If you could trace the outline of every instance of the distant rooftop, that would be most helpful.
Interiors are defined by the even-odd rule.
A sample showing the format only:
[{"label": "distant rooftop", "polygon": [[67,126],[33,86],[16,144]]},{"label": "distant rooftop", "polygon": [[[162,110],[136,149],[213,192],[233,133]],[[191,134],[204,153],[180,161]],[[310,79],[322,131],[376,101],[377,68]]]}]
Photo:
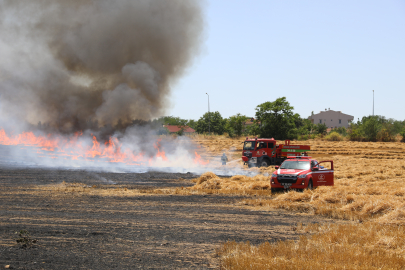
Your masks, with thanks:
[{"label": "distant rooftop", "polygon": [[170,133],[174,133],[179,132],[182,128],[184,133],[194,133],[195,131],[194,129],[188,126],[184,126],[168,125],[164,125],[163,127],[167,128]]}]

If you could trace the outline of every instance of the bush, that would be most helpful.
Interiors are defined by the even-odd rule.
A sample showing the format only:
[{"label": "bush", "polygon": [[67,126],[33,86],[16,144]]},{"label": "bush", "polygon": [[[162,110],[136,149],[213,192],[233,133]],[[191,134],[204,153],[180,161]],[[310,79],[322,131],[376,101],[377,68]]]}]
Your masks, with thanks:
[{"label": "bush", "polygon": [[325,136],[325,140],[330,141],[341,141],[343,140],[343,136],[341,135],[337,132],[334,131]]},{"label": "bush", "polygon": [[402,140],[400,141],[405,142],[405,128],[403,128],[403,130],[399,133],[402,137]]},{"label": "bush", "polygon": [[306,135],[298,135],[298,140],[303,141],[304,140],[308,140],[308,137],[310,136]]},{"label": "bush", "polygon": [[343,136],[347,136],[347,129],[344,127],[340,127],[333,129],[333,131],[338,133]]},{"label": "bush", "polygon": [[386,128],[382,128],[378,133],[377,135],[377,139],[378,141],[387,142],[395,141],[395,136],[391,136],[393,135],[391,134],[390,133]]},{"label": "bush", "polygon": [[359,129],[358,129],[354,127],[350,128],[352,129],[349,129],[348,135],[349,133],[349,139],[352,141],[362,141],[364,139]]},{"label": "bush", "polygon": [[316,124],[315,126],[315,130],[317,134],[325,135],[327,131],[328,128],[327,128],[326,124]]},{"label": "bush", "polygon": [[231,128],[230,127],[227,131],[229,138],[231,138],[235,137],[235,134],[233,129]]}]

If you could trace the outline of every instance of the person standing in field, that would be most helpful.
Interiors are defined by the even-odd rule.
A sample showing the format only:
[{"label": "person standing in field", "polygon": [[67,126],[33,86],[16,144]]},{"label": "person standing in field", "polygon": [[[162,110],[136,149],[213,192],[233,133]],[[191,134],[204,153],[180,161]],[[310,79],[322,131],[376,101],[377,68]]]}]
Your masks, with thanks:
[{"label": "person standing in field", "polygon": [[224,152],[221,158],[222,164],[222,165],[226,165],[226,163],[228,160],[227,156],[226,156]]}]

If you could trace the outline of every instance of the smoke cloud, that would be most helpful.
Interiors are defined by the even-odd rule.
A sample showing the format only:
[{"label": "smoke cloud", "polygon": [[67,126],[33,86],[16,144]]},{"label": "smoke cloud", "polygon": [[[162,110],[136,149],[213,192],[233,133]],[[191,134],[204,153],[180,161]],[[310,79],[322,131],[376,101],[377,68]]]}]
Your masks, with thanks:
[{"label": "smoke cloud", "polygon": [[103,0],[34,0],[28,1],[6,0],[0,2],[0,112],[3,118],[12,119],[32,124],[47,123],[61,132],[71,132],[88,128],[89,122],[96,121],[101,125],[113,125],[119,122],[129,122],[135,119],[147,120],[164,114],[169,105],[168,98],[172,84],[182,75],[198,53],[203,35],[203,3],[196,1],[172,0],[168,1],[154,0],[119,0],[115,1]]}]

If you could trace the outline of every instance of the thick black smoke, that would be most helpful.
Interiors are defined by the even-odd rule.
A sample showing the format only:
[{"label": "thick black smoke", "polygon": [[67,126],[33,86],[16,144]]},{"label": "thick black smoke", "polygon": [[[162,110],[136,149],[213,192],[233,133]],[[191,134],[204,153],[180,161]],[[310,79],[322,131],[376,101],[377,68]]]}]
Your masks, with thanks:
[{"label": "thick black smoke", "polygon": [[0,109],[3,119],[7,117],[35,124],[39,122],[47,123],[63,132],[83,130],[96,121],[101,125],[123,123],[138,119],[146,120],[162,115],[168,106],[168,96],[171,84],[181,75],[199,51],[203,30],[203,10],[201,2],[185,0],[68,0],[5,0],[0,2]]}]

